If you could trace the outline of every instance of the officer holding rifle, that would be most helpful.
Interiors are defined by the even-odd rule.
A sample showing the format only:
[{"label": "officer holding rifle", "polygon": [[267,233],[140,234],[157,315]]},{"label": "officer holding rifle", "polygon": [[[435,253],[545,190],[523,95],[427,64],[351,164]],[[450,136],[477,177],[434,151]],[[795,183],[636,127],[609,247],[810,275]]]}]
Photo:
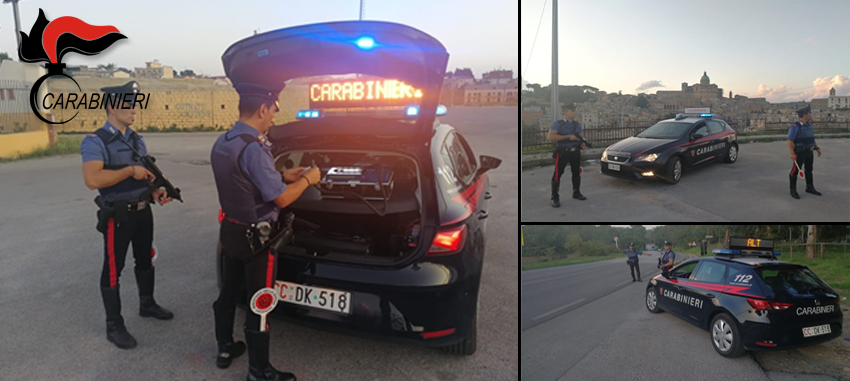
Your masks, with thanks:
[{"label": "officer holding rifle", "polygon": [[106,102],[107,122],[100,129],[84,138],[81,145],[84,182],[89,189],[97,189],[100,195],[94,200],[99,205],[97,230],[103,235],[104,253],[100,284],[102,297],[106,313],[107,339],[119,348],[128,349],[136,346],[136,340],[126,329],[122,315],[119,288],[119,279],[130,242],[133,246],[135,280],[138,286],[140,303],[139,316],[167,320],[173,318],[172,312],[158,305],[154,300],[153,231],[153,220],[150,204],[154,201],[163,205],[179,197],[179,190],[174,189],[161,175],[158,169],[145,167],[147,148],[143,137],[131,129],[136,115],[134,96],[139,90],[139,83],[132,81],[122,86],[101,88],[105,97],[120,100],[116,103]]}]

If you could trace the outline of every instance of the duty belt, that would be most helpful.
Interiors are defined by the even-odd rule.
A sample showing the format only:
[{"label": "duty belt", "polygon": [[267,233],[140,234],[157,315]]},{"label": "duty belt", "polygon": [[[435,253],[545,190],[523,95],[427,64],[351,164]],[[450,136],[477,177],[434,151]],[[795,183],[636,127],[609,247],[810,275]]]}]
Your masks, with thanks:
[{"label": "duty belt", "polygon": [[[128,202],[127,205],[127,210],[130,212],[144,211],[149,205],[149,202],[146,200],[139,200],[141,201],[132,202]],[[106,205],[110,207],[114,207],[116,203],[106,203]]]}]

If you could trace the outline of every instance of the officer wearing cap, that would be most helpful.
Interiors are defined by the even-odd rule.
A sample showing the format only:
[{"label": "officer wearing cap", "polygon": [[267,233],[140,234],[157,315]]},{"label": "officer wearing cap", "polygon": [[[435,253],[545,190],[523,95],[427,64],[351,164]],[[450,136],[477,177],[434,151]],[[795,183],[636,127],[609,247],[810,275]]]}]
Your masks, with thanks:
[{"label": "officer wearing cap", "polygon": [[[255,228],[258,223],[265,221],[276,224],[280,210],[296,200],[311,185],[317,184],[320,179],[319,169],[298,167],[284,171],[283,175],[276,170],[266,134],[273,124],[275,113],[279,111],[278,97],[282,88],[243,83],[235,86],[239,96],[239,118],[231,130],[221,135],[212,147],[211,160],[221,208],[225,216],[220,226],[220,242],[222,250],[222,285],[218,299],[213,305],[218,348],[217,367],[227,368],[233,359],[245,352],[245,343],[233,341],[233,328],[236,302],[240,292],[245,292],[248,300],[260,289],[275,286],[275,255],[270,251],[255,253],[261,245]],[[249,357],[248,380],[295,380],[294,374],[277,371],[269,363],[269,332],[260,330],[260,317],[248,310],[244,330]]]},{"label": "officer wearing cap", "polygon": [[788,145],[790,152],[790,157],[797,164],[792,164],[792,169],[789,176],[790,182],[790,193],[793,198],[799,199],[800,197],[796,190],[796,183],[799,170],[804,168],[804,172],[806,183],[806,192],[819,196],[823,194],[814,189],[813,183],[812,171],[813,161],[813,151],[817,151],[819,158],[822,152],[815,142],[812,125],[809,123],[812,118],[810,105],[796,111],[800,120],[794,122],[789,128],[788,137]]},{"label": "officer wearing cap", "polygon": [[672,248],[672,243],[665,241],[664,244],[665,251],[660,261],[660,267],[663,272],[667,272],[672,268],[675,257],[675,253],[673,253]]},{"label": "officer wearing cap", "polygon": [[581,169],[580,165],[581,159],[581,154],[580,150],[586,148],[575,135],[577,133],[584,138],[582,125],[575,120],[575,107],[572,104],[563,106],[562,110],[564,118],[553,123],[550,128],[547,136],[547,140],[556,142],[556,150],[554,155],[555,161],[555,171],[552,178],[551,185],[551,198],[550,202],[553,207],[560,207],[559,194],[560,181],[566,166],[569,163],[571,167],[573,191],[573,198],[580,200],[587,199],[580,192],[581,177],[580,179]]},{"label": "officer wearing cap", "polygon": [[[104,245],[104,257],[100,282],[102,297],[106,312],[107,339],[118,347],[124,349],[136,347],[136,341],[126,329],[121,313],[119,278],[124,266],[128,247],[132,241],[133,249],[135,278],[138,286],[141,316],[165,320],[171,319],[173,314],[156,303],[153,297],[154,283],[153,248],[153,219],[149,199],[141,199],[142,194],[148,191],[155,176],[141,164],[140,158],[128,147],[132,147],[141,155],[147,155],[146,144],[142,136],[131,129],[136,114],[134,96],[140,90],[138,82],[132,81],[120,86],[103,88],[107,121],[100,129],[84,138],[81,144],[84,182],[89,189],[97,189],[99,193],[96,203],[100,206],[98,228],[103,235]],[[162,205],[171,201],[164,189],[156,189],[151,198]]]},{"label": "officer wearing cap", "polygon": [[[629,246],[629,250],[621,251],[625,254],[627,254],[627,262],[630,268],[632,279],[633,277],[633,282],[637,281],[642,282],[640,275],[639,258],[640,255],[647,255],[652,256],[649,254],[634,250],[634,244],[630,242]],[[614,243],[618,251],[620,251],[618,244]],[[635,279],[635,270],[637,270],[637,279]]]}]

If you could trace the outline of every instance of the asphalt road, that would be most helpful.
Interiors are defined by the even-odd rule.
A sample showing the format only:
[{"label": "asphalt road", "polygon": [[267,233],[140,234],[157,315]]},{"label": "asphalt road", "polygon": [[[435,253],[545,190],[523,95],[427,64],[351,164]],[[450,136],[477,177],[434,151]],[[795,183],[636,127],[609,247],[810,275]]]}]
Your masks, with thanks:
[{"label": "asphalt road", "polygon": [[[717,354],[709,342],[709,333],[667,313],[651,314],[644,305],[644,293],[649,276],[644,276],[644,283],[632,283],[624,261],[614,260],[594,264],[567,266],[552,269],[526,271],[522,272],[522,303],[523,325],[521,337],[521,349],[522,379],[527,381],[574,380],[713,380],[724,379],[747,380],[767,380],[769,379],[749,355],[729,360]],[[541,321],[526,327],[526,309],[530,310],[531,319],[543,312],[583,298],[583,305],[564,309]],[[625,279],[629,280],[624,284],[618,284]],[[641,261],[646,265],[651,261]]]},{"label": "asphalt road", "polygon": [[[155,208],[155,242],[158,247],[156,301],[175,312],[174,320],[162,322],[137,316],[137,291],[129,259],[121,278],[125,322],[140,344],[133,350],[119,350],[106,340],[103,309],[98,283],[102,260],[102,238],[95,230],[95,192],[84,187],[78,154],[0,164],[0,360],[0,380],[244,380],[248,360],[243,355],[227,370],[218,370],[213,363],[216,352],[211,304],[217,296],[214,260],[218,205],[208,154],[217,134],[146,134],[149,148],[163,171],[183,190],[185,202]],[[491,172],[492,199],[480,303],[478,352],[470,357],[454,357],[427,348],[349,337],[272,320],[272,365],[294,372],[300,380],[517,380],[519,376],[517,337],[517,193],[517,107],[453,108],[443,120],[456,126],[466,136],[476,154],[489,154],[503,159],[502,167]],[[239,313],[235,326],[241,326],[244,314]],[[236,329],[236,339],[242,339],[241,329]]]},{"label": "asphalt road", "polygon": [[815,157],[813,176],[815,188],[824,196],[816,196],[804,192],[805,180],[798,179],[797,189],[801,196],[798,201],[789,195],[788,175],[791,165],[785,142],[757,143],[742,144],[737,162],[733,164],[715,163],[685,172],[677,185],[670,185],[656,181],[629,182],[601,174],[598,161],[583,167],[581,191],[588,199],[580,202],[571,198],[571,187],[568,175],[561,185],[561,208],[552,208],[549,204],[553,165],[522,171],[521,182],[522,222],[556,221],[561,222],[669,221],[734,222],[763,221],[809,221],[813,222],[844,221],[850,220],[850,139],[837,139],[822,139],[817,142],[824,152],[820,158]]},{"label": "asphalt road", "polygon": [[[626,254],[622,259],[618,259],[566,266],[548,268],[522,272],[522,299],[521,311],[522,331],[546,322],[568,312],[572,311],[633,283],[629,267],[626,262]],[[645,281],[660,271],[656,268],[661,252],[654,251],[644,251],[652,256],[641,256],[639,261],[641,277]]]}]

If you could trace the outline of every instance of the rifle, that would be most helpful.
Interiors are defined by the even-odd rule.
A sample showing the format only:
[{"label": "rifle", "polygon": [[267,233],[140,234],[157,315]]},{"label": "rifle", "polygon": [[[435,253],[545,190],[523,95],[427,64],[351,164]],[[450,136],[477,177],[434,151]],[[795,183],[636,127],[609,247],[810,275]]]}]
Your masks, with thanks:
[{"label": "rifle", "polygon": [[141,161],[146,168],[154,174],[155,179],[150,188],[146,192],[142,194],[141,199],[144,200],[150,198],[153,192],[161,187],[165,188],[168,197],[178,200],[182,203],[181,192],[179,188],[174,187],[172,183],[167,179],[159,168],[155,164],[156,159],[152,156],[146,155],[144,156],[140,156]]},{"label": "rifle", "polygon": [[164,175],[155,163],[156,159],[152,156],[148,155],[140,155],[138,151],[131,145],[124,138],[120,133],[115,134],[123,143],[129,147],[140,160],[145,168],[149,170],[155,177],[155,179],[148,190],[141,195],[141,200],[147,200],[151,198],[153,192],[161,187],[165,188],[168,197],[178,200],[182,203],[183,202],[180,189],[173,186],[169,180]]},{"label": "rifle", "polygon": [[582,143],[588,148],[593,148],[592,144],[584,139],[582,136],[577,133],[574,133],[574,136]]}]

